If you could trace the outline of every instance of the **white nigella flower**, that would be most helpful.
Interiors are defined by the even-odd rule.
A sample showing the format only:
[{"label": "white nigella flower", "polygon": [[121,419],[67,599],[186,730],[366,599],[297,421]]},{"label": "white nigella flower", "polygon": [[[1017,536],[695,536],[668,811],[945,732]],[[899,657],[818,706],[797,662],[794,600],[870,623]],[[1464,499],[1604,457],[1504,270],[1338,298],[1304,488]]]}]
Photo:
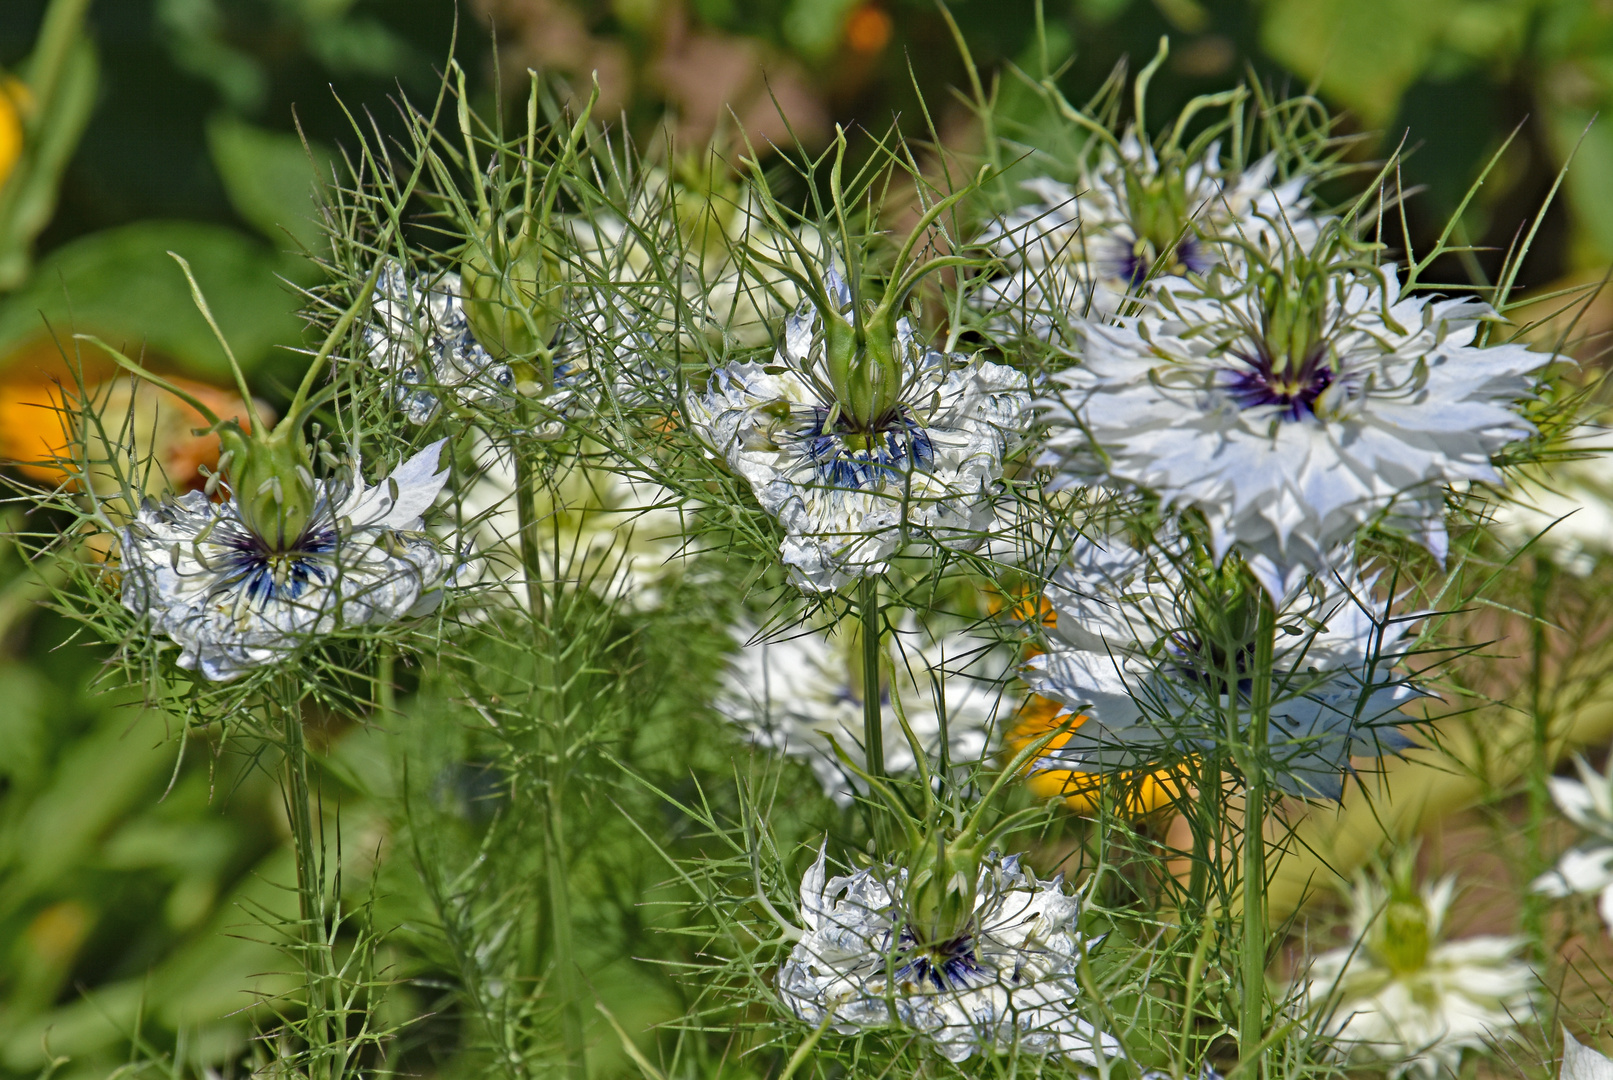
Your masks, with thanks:
[{"label": "white nigella flower", "polygon": [[[539,487],[536,502],[540,572],[545,582],[566,581],[641,611],[659,607],[664,586],[684,568],[684,520],[675,496],[665,488],[629,475],[625,462],[586,442]],[[484,581],[501,583],[493,595],[524,606],[527,600],[521,554],[516,469],[509,451],[497,448],[479,432],[472,443],[478,471],[458,497],[457,510],[462,526],[481,554]]]},{"label": "white nigella flower", "polygon": [[[461,405],[504,411],[514,406],[517,396],[536,397],[540,388],[523,381],[522,372],[531,380],[531,367],[499,360],[478,342],[467,315],[461,276],[451,270],[416,275],[389,257],[378,276],[372,300],[372,318],[362,331],[370,363],[393,378],[397,406],[413,424],[426,424],[436,416],[445,394]],[[622,331],[623,319],[606,304],[594,303],[574,313],[573,323],[558,327],[552,346],[553,390],[539,402],[554,418],[575,410],[579,393],[593,374],[593,356],[606,350],[613,353],[617,365],[629,378],[641,378],[638,364],[623,365],[641,350],[642,334]],[[558,437],[566,428],[559,419],[547,419],[532,429],[540,437]]]},{"label": "white nigella flower", "polygon": [[1526,942],[1520,937],[1477,936],[1450,942],[1441,940],[1454,889],[1452,877],[1417,891],[1404,880],[1388,884],[1362,874],[1351,893],[1353,944],[1313,958],[1300,983],[1300,1002],[1320,1010],[1338,1053],[1349,1058],[1387,1064],[1390,1078],[1416,1072],[1429,1079],[1456,1074],[1462,1053],[1505,1037],[1534,1016],[1537,979],[1528,964],[1514,957]]},{"label": "white nigella flower", "polygon": [[848,1034],[897,1025],[927,1037],[949,1061],[962,1061],[979,1050],[1010,1050],[1070,1058],[1091,1064],[1121,1051],[1118,1042],[1081,1018],[1082,992],[1075,972],[1090,944],[1076,929],[1080,900],[1064,891],[1059,880],[1040,881],[1013,856],[1003,858],[992,852],[981,861],[972,918],[955,939],[931,944],[920,943],[904,914],[907,871],[882,865],[829,879],[823,853],[802,880],[801,915],[805,930],[777,975],[781,998],[798,1017],[813,1026],[828,1021],[837,1033]]},{"label": "white nigella flower", "polygon": [[1273,153],[1240,172],[1221,166],[1219,145],[1212,145],[1199,161],[1187,162],[1178,150],[1161,155],[1129,131],[1116,147],[1104,146],[1084,168],[1075,187],[1041,176],[1020,185],[1036,198],[991,225],[980,239],[1002,262],[1006,271],[985,284],[970,300],[993,324],[1047,340],[1086,318],[1106,318],[1149,291],[1152,280],[1203,272],[1237,257],[1228,240],[1270,246],[1274,223],[1282,223],[1304,243],[1313,243],[1319,231],[1308,209],[1304,175],[1275,185],[1277,160]]},{"label": "white nigella flower", "polygon": [[234,496],[215,504],[199,492],[144,505],[120,536],[124,604],[181,647],[179,665],[221,682],[281,658],[309,641],[343,630],[387,623],[428,611],[437,605],[455,562],[422,532],[422,514],[432,505],[448,474],[437,467],[442,441],[421,450],[375,486],[326,480],[314,482],[312,513],[300,533],[283,545],[272,543],[249,528]]},{"label": "white nigella flower", "polygon": [[1546,554],[1568,570],[1582,576],[1593,570],[1598,556],[1613,553],[1613,457],[1613,438],[1601,425],[1582,424],[1563,438],[1561,446],[1564,458],[1524,468],[1494,509],[1492,521],[1498,534],[1515,548],[1532,543],[1531,552]]},{"label": "white nigella flower", "polygon": [[1242,284],[1217,271],[1201,285],[1184,284],[1157,292],[1142,315],[1084,324],[1082,364],[1055,376],[1059,388],[1040,404],[1051,427],[1044,462],[1058,468],[1060,483],[1084,482],[1092,475],[1154,491],[1168,507],[1197,509],[1208,523],[1217,559],[1234,546],[1265,561],[1267,590],[1281,596],[1303,570],[1323,570],[1332,551],[1378,518],[1410,532],[1442,559],[1448,546],[1442,515],[1446,483],[1464,481],[1501,483],[1490,456],[1532,430],[1510,407],[1530,390],[1524,375],[1551,360],[1518,344],[1478,345],[1479,330],[1495,314],[1479,301],[1401,297],[1394,267],[1355,271],[1328,264],[1329,254],[1301,255],[1290,246],[1285,264],[1251,272]]},{"label": "white nigella flower", "polygon": [[[1182,755],[1184,743],[1212,745],[1223,730],[1224,694],[1219,688],[1227,660],[1205,641],[1204,618],[1182,576],[1193,571],[1188,545],[1166,535],[1157,546],[1141,551],[1118,539],[1076,539],[1068,562],[1055,574],[1045,596],[1057,620],[1047,635],[1047,651],[1029,660],[1022,676],[1035,692],[1086,718],[1040,760],[1040,768],[1089,772],[1130,770]],[[1390,673],[1407,621],[1393,620],[1373,594],[1374,578],[1362,579],[1352,572],[1316,579],[1278,605],[1268,744],[1276,764],[1275,780],[1288,793],[1315,798],[1338,799],[1351,756],[1376,756],[1410,745],[1393,725],[1406,719],[1397,710],[1417,692]],[[1253,641],[1233,662],[1243,671],[1253,656]],[[1247,677],[1240,684],[1240,701],[1248,708]],[[1254,597],[1226,601],[1250,607]]]},{"label": "white nigella flower", "polygon": [[[1009,367],[922,347],[905,318],[895,322],[892,350],[903,377],[889,404],[860,429],[819,373],[826,368],[824,321],[810,305],[790,316],[773,364],[735,363],[714,372],[706,390],[687,399],[688,418],[698,435],[749,483],[760,504],[787,530],[780,552],[794,584],[806,591],[831,591],[855,579],[882,573],[890,557],[909,540],[927,539],[958,547],[977,547],[992,524],[1005,453],[1017,438],[1028,401],[1026,377]],[[842,327],[851,305],[850,290],[831,272],[829,286],[839,310],[831,317]]]},{"label": "white nigella flower", "polygon": [[1592,836],[1586,843],[1565,853],[1555,868],[1533,882],[1534,890],[1558,898],[1576,894],[1599,894],[1599,911],[1609,931],[1613,933],[1613,765],[1606,775],[1597,773],[1583,758],[1575,758],[1581,781],[1551,776],[1547,781],[1553,799],[1565,816]]},{"label": "white nigella flower", "polygon": [[370,362],[394,378],[397,404],[409,420],[420,425],[432,420],[439,407],[439,393],[447,391],[466,404],[489,404],[513,393],[515,380],[510,366],[494,359],[476,339],[466,318],[460,274],[448,271],[413,275],[395,258],[388,258],[376,280],[372,300],[372,318],[362,331]]},{"label": "white nigella flower", "polygon": [[[833,636],[806,630],[778,640],[749,641],[749,627],[735,633],[743,643],[731,664],[719,706],[732,720],[751,730],[758,745],[806,759],[829,795],[846,804],[860,785],[836,758],[826,734],[862,766],[864,729],[863,691],[857,643],[848,632]],[[1002,680],[1009,667],[1008,657],[990,642],[961,633],[930,633],[909,616],[897,630],[898,652],[892,664],[898,696],[910,726],[933,761],[940,746],[944,716],[949,760],[964,765],[980,761],[1000,713],[1005,713]],[[909,773],[916,767],[910,745],[894,717],[887,684],[882,710],[887,718],[883,726],[886,771],[894,774]]]},{"label": "white nigella flower", "polygon": [[1559,1080],[1613,1080],[1613,1060],[1594,1049],[1581,1044],[1563,1027],[1563,1055]]}]

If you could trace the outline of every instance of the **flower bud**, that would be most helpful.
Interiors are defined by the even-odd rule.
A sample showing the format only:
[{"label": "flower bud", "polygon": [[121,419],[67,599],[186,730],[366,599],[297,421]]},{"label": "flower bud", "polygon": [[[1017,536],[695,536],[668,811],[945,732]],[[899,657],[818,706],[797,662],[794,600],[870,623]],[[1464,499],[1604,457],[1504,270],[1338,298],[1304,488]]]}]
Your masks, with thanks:
[{"label": "flower bud", "polygon": [[225,471],[242,523],[274,551],[286,551],[297,545],[315,511],[316,492],[307,449],[299,434],[286,426],[265,434],[248,434],[233,420],[220,426],[219,435],[228,465]]},{"label": "flower bud", "polygon": [[468,244],[460,263],[465,315],[474,337],[497,360],[532,358],[549,343],[553,328],[553,284],[558,275],[540,239],[524,233],[509,241],[500,230],[488,228],[483,242]]}]

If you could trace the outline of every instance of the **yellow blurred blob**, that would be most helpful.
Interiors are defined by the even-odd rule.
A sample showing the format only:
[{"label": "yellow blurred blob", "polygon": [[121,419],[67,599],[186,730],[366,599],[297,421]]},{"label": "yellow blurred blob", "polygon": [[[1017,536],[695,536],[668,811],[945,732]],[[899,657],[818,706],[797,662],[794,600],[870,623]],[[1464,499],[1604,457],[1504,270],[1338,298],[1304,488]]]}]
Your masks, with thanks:
[{"label": "yellow blurred blob", "polygon": [[21,154],[23,142],[23,116],[30,106],[32,99],[27,87],[14,77],[0,75],[0,187],[4,186]]},{"label": "yellow blurred blob", "polygon": [[[202,467],[216,468],[220,451],[217,435],[195,433],[209,424],[199,411],[149,383],[105,369],[81,371],[82,393],[53,344],[45,341],[12,356],[0,369],[0,459],[33,480],[82,488],[86,463],[72,460],[82,454],[87,460],[90,486],[105,495],[117,491],[119,471],[150,496],[196,489],[203,485]],[[169,375],[169,380],[201,401],[222,418],[237,417],[246,426],[248,413],[238,394],[199,382]],[[75,446],[77,427],[87,410],[99,418],[99,425],[90,425],[81,446]]]},{"label": "yellow blurred blob", "polygon": [[[1025,770],[1025,783],[1034,794],[1043,799],[1062,798],[1067,806],[1078,813],[1095,811],[1101,803],[1105,784],[1113,784],[1122,802],[1116,811],[1129,817],[1140,817],[1170,806],[1190,793],[1191,778],[1187,770],[1181,767],[1142,774],[1118,774],[1114,776],[1063,769],[1033,770],[1028,766]],[[1010,753],[1016,753],[1034,740],[1064,723],[1061,707],[1050,699],[1032,695],[1022,710],[1017,724],[1007,738]],[[1071,732],[1085,722],[1086,716],[1077,716],[1071,728],[1053,737],[1046,750],[1054,751],[1068,742]]]}]

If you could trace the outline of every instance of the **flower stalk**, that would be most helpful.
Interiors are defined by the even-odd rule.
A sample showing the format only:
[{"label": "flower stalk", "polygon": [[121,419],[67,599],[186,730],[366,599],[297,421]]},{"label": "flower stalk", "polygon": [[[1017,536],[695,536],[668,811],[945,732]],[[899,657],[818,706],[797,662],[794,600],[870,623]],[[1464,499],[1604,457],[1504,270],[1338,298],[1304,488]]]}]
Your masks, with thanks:
[{"label": "flower stalk", "polygon": [[1267,797],[1266,771],[1267,735],[1270,721],[1275,635],[1275,608],[1269,597],[1258,592],[1258,610],[1252,664],[1252,685],[1245,736],[1236,731],[1239,710],[1236,689],[1239,676],[1234,667],[1228,671],[1234,746],[1240,747],[1238,764],[1245,777],[1245,809],[1242,880],[1242,939],[1241,946],[1242,992],[1239,1025],[1240,1056],[1251,1061],[1257,1056],[1265,1028],[1267,937],[1265,910],[1266,862],[1264,827]]}]

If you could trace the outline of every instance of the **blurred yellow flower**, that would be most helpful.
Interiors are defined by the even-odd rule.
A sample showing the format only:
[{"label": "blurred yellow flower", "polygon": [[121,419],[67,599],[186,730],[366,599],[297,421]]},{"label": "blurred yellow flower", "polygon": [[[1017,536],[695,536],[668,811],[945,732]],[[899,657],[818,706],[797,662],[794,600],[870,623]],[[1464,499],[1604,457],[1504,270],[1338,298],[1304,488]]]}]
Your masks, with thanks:
[{"label": "blurred yellow flower", "polygon": [[30,104],[31,96],[25,84],[13,77],[0,75],[0,187],[4,186],[21,154],[23,139],[23,114]]},{"label": "blurred yellow flower", "polygon": [[[196,433],[209,425],[200,412],[153,386],[105,368],[80,371],[84,395],[117,450],[107,448],[97,432],[90,433],[91,446],[84,451],[104,466],[92,469],[91,485],[106,494],[118,486],[109,469],[114,455],[121,471],[135,470],[147,495],[201,488],[203,467],[216,468],[220,449],[217,435]],[[86,403],[75,379],[49,340],[18,351],[0,363],[0,460],[30,478],[52,484],[82,482],[71,460],[74,429]],[[170,375],[169,379],[223,417],[236,417],[245,422],[247,412],[237,393]],[[136,469],[125,447],[131,444],[137,448],[143,463]],[[148,454],[151,467],[147,472],[143,464]]]},{"label": "blurred yellow flower", "polygon": [[[1046,767],[1048,759],[1044,756],[1025,768],[1025,785],[1040,799],[1062,798],[1068,808],[1078,813],[1093,812],[1100,806],[1105,784],[1112,785],[1120,802],[1117,812],[1129,817],[1140,817],[1170,806],[1191,794],[1191,779],[1186,768],[1164,769],[1144,774],[1132,773],[1102,774]],[[1049,699],[1032,694],[1022,709],[1017,723],[1006,738],[1009,753],[1016,753],[1034,740],[1064,723],[1062,706]],[[1072,730],[1085,722],[1085,716],[1077,716],[1070,729],[1055,735],[1044,753],[1051,753],[1068,742]]]}]

